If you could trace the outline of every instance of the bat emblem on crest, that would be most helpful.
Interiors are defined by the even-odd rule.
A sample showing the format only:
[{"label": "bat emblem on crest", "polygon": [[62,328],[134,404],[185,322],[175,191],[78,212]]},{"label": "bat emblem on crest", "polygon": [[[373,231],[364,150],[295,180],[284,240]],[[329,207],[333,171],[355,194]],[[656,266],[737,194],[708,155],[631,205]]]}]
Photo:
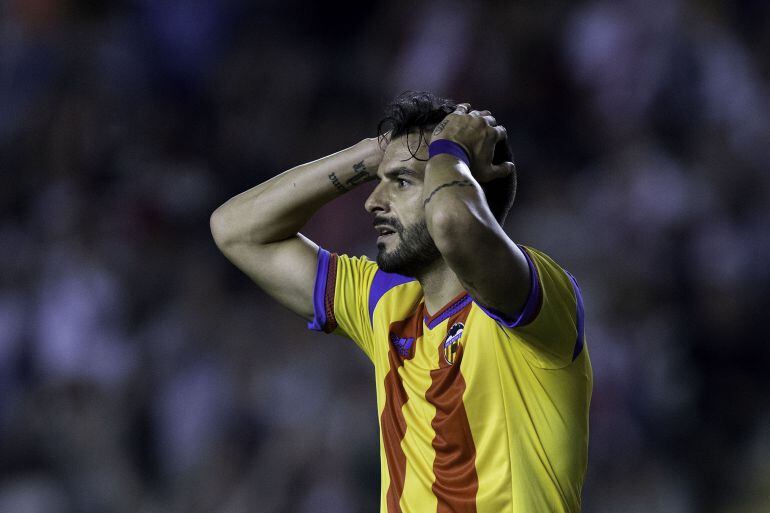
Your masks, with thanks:
[{"label": "bat emblem on crest", "polygon": [[460,347],[460,341],[464,327],[464,324],[460,323],[456,323],[451,326],[447,333],[446,339],[443,344],[444,356],[446,362],[451,366],[454,362]]}]

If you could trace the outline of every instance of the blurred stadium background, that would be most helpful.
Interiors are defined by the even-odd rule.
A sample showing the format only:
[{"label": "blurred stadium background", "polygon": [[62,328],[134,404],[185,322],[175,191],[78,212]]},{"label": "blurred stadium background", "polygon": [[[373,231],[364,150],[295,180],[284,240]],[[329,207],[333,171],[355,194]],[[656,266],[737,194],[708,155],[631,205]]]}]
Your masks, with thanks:
[{"label": "blurred stadium background", "polygon": [[[490,109],[509,130],[519,169],[520,193],[506,229],[515,240],[546,250],[580,279],[586,300],[588,345],[595,370],[590,457],[583,502],[586,513],[767,513],[770,509],[770,339],[761,324],[770,300],[770,3],[759,1],[644,0],[598,1],[363,2],[338,7],[296,0],[125,0],[121,1],[1,0],[0,16],[0,513],[373,512],[378,506],[377,415],[370,365],[350,342],[305,331],[302,320],[276,306],[218,253],[209,235],[208,218],[213,209],[233,195],[288,168],[373,136],[384,103],[404,89],[425,89]],[[375,238],[359,191],[326,207],[306,232],[321,245],[340,252],[373,255]]]}]

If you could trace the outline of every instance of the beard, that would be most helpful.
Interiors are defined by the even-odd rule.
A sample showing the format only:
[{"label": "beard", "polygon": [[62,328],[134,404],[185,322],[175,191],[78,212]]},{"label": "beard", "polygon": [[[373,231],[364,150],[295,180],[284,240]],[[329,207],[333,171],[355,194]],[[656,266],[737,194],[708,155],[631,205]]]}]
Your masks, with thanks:
[{"label": "beard", "polygon": [[441,255],[427,228],[427,224],[424,220],[406,229],[396,218],[389,222],[399,236],[400,242],[395,249],[387,251],[384,244],[378,244],[377,264],[383,272],[400,274],[405,276],[416,277],[420,275],[432,265]]}]

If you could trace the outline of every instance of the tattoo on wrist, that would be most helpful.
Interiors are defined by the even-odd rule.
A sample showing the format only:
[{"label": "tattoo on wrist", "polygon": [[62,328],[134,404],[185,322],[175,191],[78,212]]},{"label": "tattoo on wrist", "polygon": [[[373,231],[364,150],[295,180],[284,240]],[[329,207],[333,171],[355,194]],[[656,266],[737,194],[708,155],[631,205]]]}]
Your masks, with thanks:
[{"label": "tattoo on wrist", "polygon": [[328,178],[337,190],[341,193],[347,192],[356,186],[371,179],[371,177],[363,161],[361,161],[353,165],[354,174],[343,184],[335,173],[329,173]]},{"label": "tattoo on wrist", "polygon": [[455,186],[461,187],[468,186],[473,186],[470,180],[464,179],[466,180],[457,180],[447,183],[441,185],[435,188],[424,201],[423,206],[425,207],[431,200],[436,193],[440,190],[444,188]]},{"label": "tattoo on wrist", "polygon": [[436,126],[433,132],[433,135],[436,136],[440,134],[446,126],[448,124],[448,120],[444,119]]},{"label": "tattoo on wrist", "polygon": [[343,184],[342,184],[338,178],[335,173],[332,173],[328,175],[328,177],[331,182],[338,191],[342,193],[347,192],[347,190]]},{"label": "tattoo on wrist", "polygon": [[368,180],[370,177],[363,162],[363,161],[357,163],[353,165],[353,170],[355,173],[351,178],[346,181],[346,185],[352,188]]}]

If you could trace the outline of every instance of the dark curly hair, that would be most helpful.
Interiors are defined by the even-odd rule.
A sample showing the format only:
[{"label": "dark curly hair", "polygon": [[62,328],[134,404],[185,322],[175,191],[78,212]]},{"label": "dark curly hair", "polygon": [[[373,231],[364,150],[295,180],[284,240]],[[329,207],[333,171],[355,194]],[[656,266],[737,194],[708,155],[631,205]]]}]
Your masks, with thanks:
[{"label": "dark curly hair", "polygon": [[[381,139],[389,130],[391,140],[403,135],[407,135],[407,148],[414,158],[423,143],[427,143],[425,132],[429,132],[447,115],[455,110],[457,103],[453,100],[437,96],[429,92],[405,91],[387,105],[385,109],[385,117],[377,124],[378,135]],[[503,225],[515,197],[517,185],[516,171],[511,175],[493,180],[484,184],[480,184],[485,195],[490,210],[500,224]],[[493,165],[508,161],[513,162],[513,155],[507,141],[501,141],[494,148]],[[417,148],[413,151],[408,139],[413,132],[417,132],[418,140]]]}]

